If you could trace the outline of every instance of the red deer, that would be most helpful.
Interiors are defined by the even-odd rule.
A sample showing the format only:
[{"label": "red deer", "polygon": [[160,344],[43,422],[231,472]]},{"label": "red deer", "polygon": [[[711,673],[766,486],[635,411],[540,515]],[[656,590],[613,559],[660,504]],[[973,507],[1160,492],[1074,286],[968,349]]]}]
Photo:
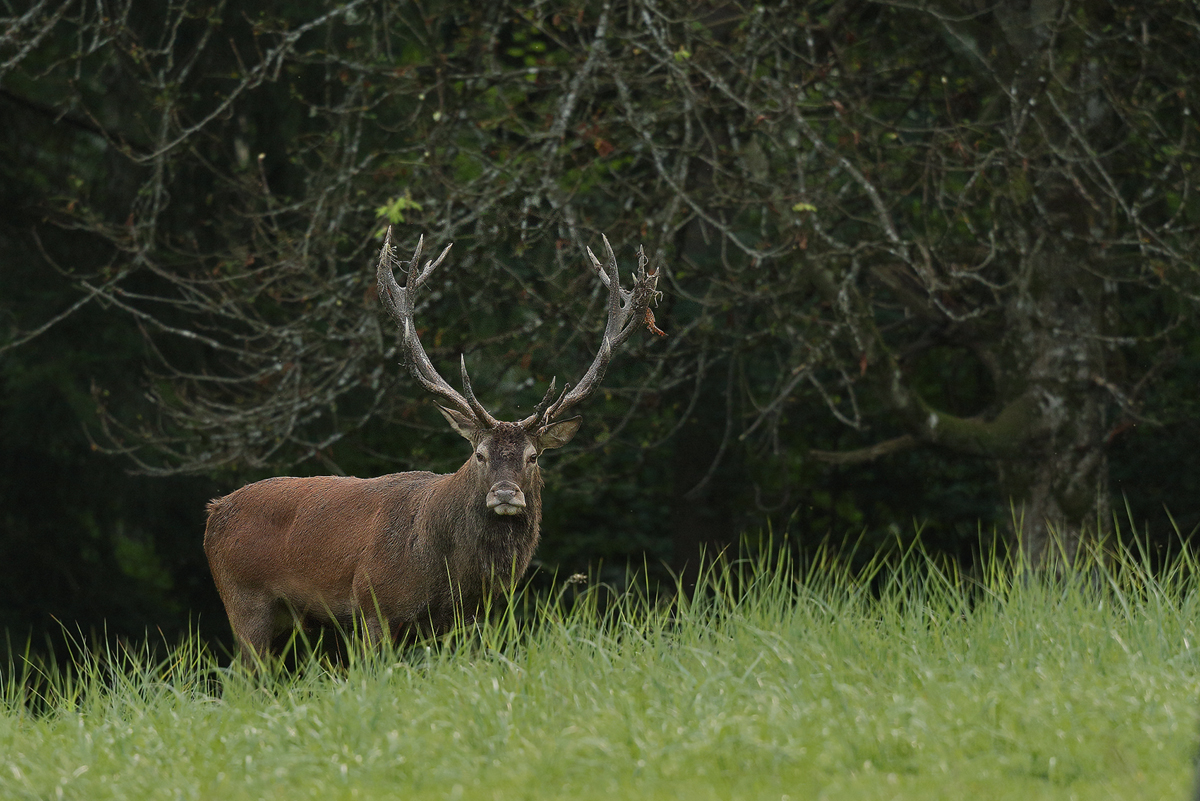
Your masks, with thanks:
[{"label": "red deer", "polygon": [[244,662],[266,654],[273,639],[294,625],[315,622],[360,626],[372,642],[414,634],[444,633],[458,620],[470,620],[486,599],[502,595],[524,574],[538,542],[541,513],[539,455],[570,442],[583,418],[560,419],[597,390],[614,351],[643,323],[657,334],[649,304],[656,296],[657,274],[646,272],[646,258],[641,249],[633,290],[621,289],[616,258],[605,237],[606,264],[587,251],[608,292],[606,329],[594,361],[574,389],[569,383],[555,399],[554,381],[531,415],[515,423],[496,420],[473,394],[464,359],[460,359],[463,394],[456,391],[436,372],[419,339],[413,320],[414,294],[448,255],[450,246],[419,270],[423,237],[407,267],[405,287],[398,284],[393,272],[398,265],[389,227],[377,266],[379,300],[400,327],[403,356],[415,380],[442,402],[438,407],[452,428],[471,443],[472,454],[456,473],[404,472],[366,479],[347,477],[277,477],[253,483],[209,503],[204,548]]}]

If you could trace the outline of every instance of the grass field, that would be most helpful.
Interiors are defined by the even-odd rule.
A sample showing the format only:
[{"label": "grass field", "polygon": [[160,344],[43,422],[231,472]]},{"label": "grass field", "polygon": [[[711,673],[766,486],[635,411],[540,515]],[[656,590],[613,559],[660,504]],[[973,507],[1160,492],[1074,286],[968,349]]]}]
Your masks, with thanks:
[{"label": "grass field", "polygon": [[[635,593],[600,606],[594,589],[570,607],[538,602],[527,625],[511,614],[461,637],[456,646],[376,655],[333,668],[314,658],[293,671],[269,671],[256,677],[223,672],[199,645],[185,643],[160,662],[130,654],[83,657],[38,677],[9,667],[0,704],[0,797],[8,799],[395,799],[737,799],[1183,799],[1190,792],[1200,699],[1198,564],[1184,556],[1152,576],[1133,558],[1090,565],[1055,580],[1031,576],[998,561],[973,579],[947,572],[914,553],[898,566],[854,577],[831,560],[796,569],[759,564],[715,572],[700,601],[650,604]],[[38,686],[36,699],[21,688]]]}]

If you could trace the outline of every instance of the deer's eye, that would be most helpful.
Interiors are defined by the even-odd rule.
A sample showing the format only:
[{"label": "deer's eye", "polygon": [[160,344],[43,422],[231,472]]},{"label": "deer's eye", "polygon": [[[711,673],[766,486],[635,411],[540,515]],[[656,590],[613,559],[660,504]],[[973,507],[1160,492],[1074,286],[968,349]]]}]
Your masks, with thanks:
[{"label": "deer's eye", "polygon": [[481,463],[485,461],[485,458],[482,452],[476,452],[475,456],[477,461]]},{"label": "deer's eye", "polygon": [[538,460],[538,456],[536,453],[529,456],[528,461],[532,464],[536,464]]}]

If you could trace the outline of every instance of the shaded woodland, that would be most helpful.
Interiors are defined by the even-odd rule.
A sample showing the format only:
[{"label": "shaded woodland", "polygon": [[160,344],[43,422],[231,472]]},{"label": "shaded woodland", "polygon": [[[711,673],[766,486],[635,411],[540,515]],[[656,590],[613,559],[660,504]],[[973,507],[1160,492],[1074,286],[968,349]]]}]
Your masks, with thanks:
[{"label": "shaded woodland", "polygon": [[388,224],[409,253],[419,237],[453,253],[418,301],[423,343],[445,376],[464,353],[479,399],[506,419],[532,410],[552,377],[574,377],[592,360],[604,320],[604,294],[585,255],[607,235],[626,274],[643,246],[665,295],[654,312],[665,337],[634,336],[587,407],[579,437],[544,463],[547,479],[536,583],[582,570],[620,587],[630,567],[664,578],[749,533],[801,550],[848,542],[859,556],[920,541],[969,568],[980,548],[1020,548],[1037,561],[1091,539],[1138,534],[1151,555],[1186,545],[1200,521],[1200,361],[1197,180],[1200,12],[1187,3],[1044,0],[777,3],[567,2],[286,3],[0,0],[0,625],[21,638],[59,625],[134,636],[157,628],[169,637],[194,623],[216,638],[227,628],[201,550],[204,501],[263,476],[453,471],[469,453],[402,366],[395,328],[377,306],[373,264]]}]

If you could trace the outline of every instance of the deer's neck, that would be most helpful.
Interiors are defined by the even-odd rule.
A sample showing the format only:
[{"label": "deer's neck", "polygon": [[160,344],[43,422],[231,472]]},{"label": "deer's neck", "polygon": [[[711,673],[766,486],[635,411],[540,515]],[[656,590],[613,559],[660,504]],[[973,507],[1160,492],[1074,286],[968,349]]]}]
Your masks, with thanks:
[{"label": "deer's neck", "polygon": [[427,550],[427,560],[440,566],[441,575],[452,580],[442,603],[435,603],[435,615],[449,615],[449,603],[467,611],[477,609],[485,597],[497,598],[526,571],[539,539],[540,517],[540,480],[525,489],[526,512],[518,515],[498,515],[486,507],[487,488],[476,478],[461,471],[443,477],[430,495],[429,537],[423,544]]},{"label": "deer's neck", "polygon": [[478,553],[480,557],[491,556],[509,563],[513,553],[527,551],[530,557],[537,541],[541,514],[541,481],[538,475],[523,488],[526,504],[526,512],[516,515],[499,515],[487,508],[486,499],[490,486],[470,469],[469,463],[455,473],[442,477],[430,496],[431,528],[441,546],[457,552]]}]

